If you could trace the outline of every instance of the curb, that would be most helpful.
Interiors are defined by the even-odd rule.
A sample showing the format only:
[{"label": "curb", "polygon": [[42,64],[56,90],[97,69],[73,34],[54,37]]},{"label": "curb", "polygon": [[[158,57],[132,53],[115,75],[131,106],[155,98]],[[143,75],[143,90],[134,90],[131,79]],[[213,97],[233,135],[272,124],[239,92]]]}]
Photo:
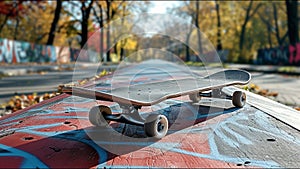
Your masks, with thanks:
[{"label": "curb", "polygon": [[300,75],[300,68],[293,66],[285,66],[267,65],[256,65],[238,64],[228,64],[228,67],[231,68],[237,68],[252,72],[254,71],[258,72],[269,73],[273,73],[287,75]]},{"label": "curb", "polygon": [[25,75],[29,73],[37,73],[45,71],[59,71],[60,68],[64,68],[65,69],[69,68],[73,68],[73,64],[72,66],[67,65],[69,66],[58,66],[38,67],[22,68],[10,68],[0,69],[0,76],[10,76]]},{"label": "curb", "polygon": [[58,71],[59,69],[58,65],[53,67],[47,68],[26,68],[12,69],[8,69],[0,70],[0,75],[5,76],[13,76],[24,75],[30,73],[36,73],[46,71]]}]

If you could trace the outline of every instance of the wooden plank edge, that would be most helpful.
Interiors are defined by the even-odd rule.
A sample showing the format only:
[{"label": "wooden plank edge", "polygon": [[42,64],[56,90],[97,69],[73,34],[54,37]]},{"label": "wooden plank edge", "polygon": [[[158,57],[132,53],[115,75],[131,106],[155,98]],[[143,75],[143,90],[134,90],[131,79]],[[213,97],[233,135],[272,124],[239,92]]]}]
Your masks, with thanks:
[{"label": "wooden plank edge", "polygon": [[243,91],[246,93],[247,97],[247,103],[256,108],[262,111],[276,119],[299,131],[300,131],[300,113],[296,110],[292,108],[277,102],[270,99],[251,92],[231,86],[224,88],[224,92],[228,92],[228,94],[232,94],[234,91],[238,90]]}]

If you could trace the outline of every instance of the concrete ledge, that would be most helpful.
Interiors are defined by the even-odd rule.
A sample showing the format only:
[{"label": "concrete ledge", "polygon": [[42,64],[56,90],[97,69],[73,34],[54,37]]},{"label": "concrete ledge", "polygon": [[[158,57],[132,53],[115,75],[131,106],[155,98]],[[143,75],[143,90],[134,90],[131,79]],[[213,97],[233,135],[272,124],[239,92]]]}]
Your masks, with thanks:
[{"label": "concrete ledge", "polygon": [[[300,113],[292,108],[272,100],[259,95],[244,90],[242,91],[245,91],[247,96],[247,103],[266,113],[271,116],[284,123],[300,131]],[[235,87],[230,86],[223,89],[230,94],[231,94],[236,90],[241,90],[243,89],[239,89]]]}]

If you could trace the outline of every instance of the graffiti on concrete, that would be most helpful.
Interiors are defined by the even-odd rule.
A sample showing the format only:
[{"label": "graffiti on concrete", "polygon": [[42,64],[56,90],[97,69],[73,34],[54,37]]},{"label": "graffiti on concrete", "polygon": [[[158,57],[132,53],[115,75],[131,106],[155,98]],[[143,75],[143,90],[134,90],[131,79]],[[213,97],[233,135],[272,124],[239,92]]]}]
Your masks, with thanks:
[{"label": "graffiti on concrete", "polygon": [[281,65],[300,65],[300,43],[298,43],[294,46],[292,45],[274,48],[271,48],[259,49],[257,54],[257,58],[254,62],[254,63],[259,64]]},{"label": "graffiti on concrete", "polygon": [[[6,39],[0,39],[0,63],[19,63],[36,62],[41,63],[48,62],[67,63],[72,61],[76,61],[80,53],[80,49],[76,49],[67,47],[60,47],[48,45],[43,45],[25,42]],[[94,62],[99,61],[94,58],[98,58],[98,54],[89,50],[86,55],[83,55],[77,60],[89,62]]]}]

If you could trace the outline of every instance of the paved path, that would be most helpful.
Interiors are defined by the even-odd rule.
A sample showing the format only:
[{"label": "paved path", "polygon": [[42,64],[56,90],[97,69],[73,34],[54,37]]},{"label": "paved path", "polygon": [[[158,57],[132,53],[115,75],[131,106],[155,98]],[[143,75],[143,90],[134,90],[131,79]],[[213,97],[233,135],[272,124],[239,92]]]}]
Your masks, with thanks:
[{"label": "paved path", "polygon": [[300,80],[299,76],[291,76],[275,74],[268,74],[257,72],[251,72],[253,79],[252,77],[251,83],[257,84],[259,86],[263,89],[267,89],[270,91],[278,92],[279,95],[275,98],[273,97],[269,97],[281,103],[292,106],[300,106]]},{"label": "paved path", "polygon": [[[8,101],[11,97],[15,95],[15,93],[22,94],[31,94],[35,92],[39,94],[42,94],[47,92],[50,93],[57,90],[58,85],[68,83],[73,81],[73,77],[77,77],[77,79],[81,78],[82,79],[86,78],[91,77],[97,73],[101,72],[104,68],[108,70],[116,66],[102,66],[98,68],[98,66],[94,64],[90,64],[92,65],[80,66],[76,67],[76,71],[72,70],[65,70],[59,71],[55,69],[56,65],[52,66],[32,66],[34,67],[26,66],[21,65],[13,68],[17,72],[25,72],[20,75],[6,76],[2,77],[0,81],[0,104]],[[29,71],[33,71],[33,69],[35,73],[26,73]],[[39,71],[44,71],[44,73],[36,73]],[[71,67],[69,68],[74,68],[74,65]],[[1,69],[7,71],[7,69]]]}]

